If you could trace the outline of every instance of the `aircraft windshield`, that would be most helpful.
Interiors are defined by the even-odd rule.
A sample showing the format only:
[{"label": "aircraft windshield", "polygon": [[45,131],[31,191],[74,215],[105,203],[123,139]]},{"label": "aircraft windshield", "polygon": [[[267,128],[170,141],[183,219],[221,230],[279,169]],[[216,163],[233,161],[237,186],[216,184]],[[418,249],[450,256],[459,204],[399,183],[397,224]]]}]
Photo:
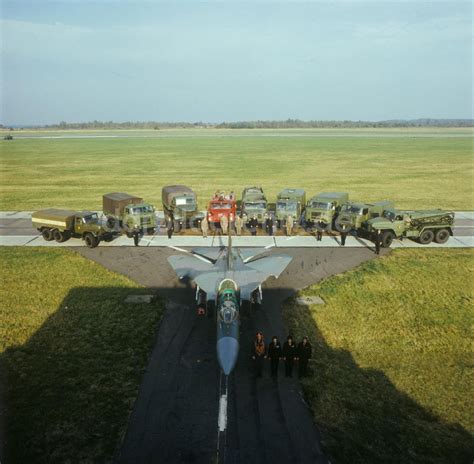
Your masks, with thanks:
[{"label": "aircraft windshield", "polygon": [[222,304],[220,311],[220,318],[224,323],[229,324],[236,320],[238,312],[234,302],[230,295],[225,297],[225,299]]},{"label": "aircraft windshield", "polygon": [[327,209],[327,210],[331,208],[331,203],[327,203],[315,201],[311,202],[311,208],[323,209]]},{"label": "aircraft windshield", "polygon": [[292,212],[297,210],[297,202],[295,201],[278,201],[277,204],[277,209],[282,210],[288,211],[292,211]]},{"label": "aircraft windshield", "polygon": [[132,214],[151,213],[153,212],[153,208],[150,206],[142,206],[138,207],[130,208],[130,213]]},{"label": "aircraft windshield", "polygon": [[176,206],[193,205],[194,203],[194,202],[193,198],[188,197],[185,197],[181,198],[176,198],[175,202],[176,204]]},{"label": "aircraft windshield", "polygon": [[95,224],[99,222],[99,218],[97,214],[98,213],[94,213],[83,217],[83,222],[87,224]]}]

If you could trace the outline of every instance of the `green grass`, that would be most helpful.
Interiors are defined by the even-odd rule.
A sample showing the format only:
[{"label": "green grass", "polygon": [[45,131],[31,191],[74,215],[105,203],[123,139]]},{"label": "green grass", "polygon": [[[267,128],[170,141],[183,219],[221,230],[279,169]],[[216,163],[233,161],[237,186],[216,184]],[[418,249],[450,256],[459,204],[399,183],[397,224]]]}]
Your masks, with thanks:
[{"label": "green grass", "polygon": [[1,247],[0,252],[0,322],[0,359],[7,372],[6,390],[7,410],[7,462],[29,463],[110,462],[124,432],[153,341],[156,328],[162,313],[162,303],[142,304],[124,304],[124,297],[147,291],[125,277],[111,272],[67,250],[11,248]]},{"label": "green grass", "polygon": [[288,325],[297,338],[308,334],[314,346],[313,375],[303,382],[305,393],[322,432],[325,447],[333,463],[429,462],[436,463],[472,462],[474,454],[474,420],[472,406],[473,379],[472,372],[472,343],[474,266],[472,250],[397,250],[384,258],[365,263],[355,270],[328,279],[303,291],[306,295],[320,295],[327,303],[322,306],[301,307],[291,300],[287,303],[284,312]]},{"label": "green grass", "polygon": [[109,139],[16,139],[12,141],[0,141],[0,178],[2,182],[0,204],[0,210],[33,210],[45,207],[67,207],[79,209],[100,209],[102,194],[112,191],[126,191],[140,196],[160,207],[162,185],[183,182],[197,190],[202,208],[216,189],[234,189],[240,197],[244,185],[262,184],[271,202],[280,190],[290,186],[306,188],[308,196],[324,190],[349,191],[353,200],[372,201],[391,199],[400,208],[417,208],[474,209],[472,182],[473,175],[472,144],[469,130],[418,130],[302,131],[158,131],[161,137],[153,137],[147,132],[135,138]]}]

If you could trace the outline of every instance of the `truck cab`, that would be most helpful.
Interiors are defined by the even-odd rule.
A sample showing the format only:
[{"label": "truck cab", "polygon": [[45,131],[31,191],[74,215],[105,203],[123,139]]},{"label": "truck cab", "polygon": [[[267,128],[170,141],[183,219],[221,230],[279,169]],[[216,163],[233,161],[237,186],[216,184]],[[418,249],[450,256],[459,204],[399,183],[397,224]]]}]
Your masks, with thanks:
[{"label": "truck cab", "polygon": [[235,219],[237,210],[237,206],[236,201],[234,197],[229,195],[227,196],[223,194],[215,195],[208,205],[207,216],[209,223],[220,224],[220,220],[222,216],[227,216],[230,225]]},{"label": "truck cab", "polygon": [[261,226],[263,224],[267,216],[267,211],[268,207],[267,200],[262,188],[258,186],[254,186],[252,187],[246,187],[243,191],[242,195],[241,210],[241,214],[244,219],[245,217],[245,222],[248,222],[252,217],[256,217],[257,221]]},{"label": "truck cab", "polygon": [[300,220],[303,211],[306,203],[306,194],[304,189],[297,189],[287,188],[280,192],[277,196],[275,214],[276,221],[279,228],[285,225],[287,218],[291,215],[295,220],[295,222]]},{"label": "truck cab", "polygon": [[307,204],[305,209],[304,222],[307,227],[313,227],[318,221],[322,221],[332,228],[337,217],[343,205],[349,201],[349,194],[345,192],[321,192],[310,199]]},{"label": "truck cab", "polygon": [[199,211],[196,193],[189,187],[182,185],[169,185],[162,188],[162,202],[165,215],[174,219],[174,227],[175,231],[180,229],[189,225],[199,225],[203,217]]},{"label": "truck cab", "polygon": [[363,223],[370,219],[381,216],[386,209],[393,209],[394,205],[392,201],[381,201],[372,204],[351,202],[347,203],[342,206],[337,220],[339,224],[348,226],[352,230],[361,231]]}]

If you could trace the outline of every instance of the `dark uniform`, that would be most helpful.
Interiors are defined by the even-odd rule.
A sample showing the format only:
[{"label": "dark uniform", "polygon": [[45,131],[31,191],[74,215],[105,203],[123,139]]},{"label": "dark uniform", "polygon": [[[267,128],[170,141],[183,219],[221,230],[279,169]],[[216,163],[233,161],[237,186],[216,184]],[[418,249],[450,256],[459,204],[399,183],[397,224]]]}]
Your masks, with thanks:
[{"label": "dark uniform", "polygon": [[257,335],[253,343],[252,348],[252,359],[254,360],[255,372],[256,377],[261,377],[263,369],[263,361],[266,356],[266,346],[263,337],[259,340]]},{"label": "dark uniform", "polygon": [[252,217],[249,222],[249,226],[250,230],[252,236],[256,236],[257,234],[258,221],[256,217]]},{"label": "dark uniform", "polygon": [[273,220],[272,216],[268,216],[266,219],[265,224],[266,231],[269,236],[272,236],[273,234]]},{"label": "dark uniform", "polygon": [[277,338],[273,336],[272,343],[268,347],[267,355],[270,360],[271,364],[271,377],[276,379],[278,375],[279,360],[282,354],[281,346]]},{"label": "dark uniform", "polygon": [[304,337],[302,342],[299,343],[298,347],[299,369],[298,374],[300,378],[307,375],[307,370],[308,360],[311,359],[312,353],[312,347],[307,338],[308,337]]},{"label": "dark uniform", "polygon": [[168,217],[167,230],[168,239],[171,239],[174,231],[174,217],[172,214]]},{"label": "dark uniform", "polygon": [[344,246],[345,246],[346,239],[347,235],[347,227],[346,225],[342,225],[341,232],[340,231],[341,241],[341,245]]},{"label": "dark uniform", "polygon": [[323,229],[325,229],[326,225],[324,222],[324,221],[321,220],[317,222],[317,241],[322,241]]},{"label": "dark uniform", "polygon": [[139,231],[135,231],[133,234],[134,245],[137,246],[139,246]]},{"label": "dark uniform", "polygon": [[294,362],[297,357],[297,348],[293,341],[292,337],[289,336],[283,347],[283,357],[285,361],[285,377],[292,377],[293,366]]}]

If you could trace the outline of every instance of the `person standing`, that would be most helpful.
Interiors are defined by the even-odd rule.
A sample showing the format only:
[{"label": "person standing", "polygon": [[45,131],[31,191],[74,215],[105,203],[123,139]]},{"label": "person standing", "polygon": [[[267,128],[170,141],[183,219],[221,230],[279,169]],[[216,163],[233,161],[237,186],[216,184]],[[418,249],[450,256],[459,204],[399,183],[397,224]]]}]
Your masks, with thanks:
[{"label": "person standing", "polygon": [[287,217],[286,224],[286,235],[291,237],[294,224],[294,220],[292,215],[290,215]]},{"label": "person standing", "polygon": [[344,246],[345,246],[346,239],[348,231],[347,230],[347,226],[346,224],[342,224],[341,229],[340,235],[341,237],[341,245]]},{"label": "person standing", "polygon": [[208,222],[207,215],[205,215],[201,222],[201,229],[203,238],[207,238],[207,236],[209,228],[209,224]]},{"label": "person standing", "polygon": [[262,377],[263,367],[263,361],[266,357],[266,348],[264,338],[262,332],[257,332],[253,343],[252,350],[252,359],[255,361],[254,364],[255,377]]},{"label": "person standing", "polygon": [[174,217],[172,213],[168,216],[167,232],[168,238],[169,239],[171,239],[174,231]]},{"label": "person standing", "polygon": [[139,231],[137,230],[135,230],[133,234],[134,245],[137,247],[139,246]]},{"label": "person standing", "polygon": [[382,246],[382,233],[380,229],[378,229],[375,235],[374,241],[375,243],[375,252],[378,256],[380,254],[380,250]]},{"label": "person standing", "polygon": [[326,224],[321,220],[320,220],[316,223],[317,235],[317,241],[322,241],[323,230],[325,229]]},{"label": "person standing", "polygon": [[222,215],[220,218],[220,223],[223,235],[227,235],[228,231],[228,227],[229,223],[228,217],[226,215]]},{"label": "person standing", "polygon": [[274,223],[272,215],[269,214],[266,219],[266,230],[268,235],[271,236],[273,235],[273,227]]},{"label": "person standing", "polygon": [[270,360],[271,377],[276,380],[278,376],[279,361],[282,355],[281,345],[276,336],[272,336],[272,343],[268,347],[267,356]]},{"label": "person standing", "polygon": [[312,347],[306,335],[299,344],[297,351],[297,356],[299,361],[299,365],[298,374],[299,378],[306,377],[307,373],[308,360],[312,358]]},{"label": "person standing", "polygon": [[256,236],[257,234],[258,221],[256,216],[255,215],[250,219],[249,224],[250,231],[252,236]]},{"label": "person standing", "polygon": [[242,231],[242,218],[238,215],[236,215],[235,222],[235,227],[237,236],[240,236]]},{"label": "person standing", "polygon": [[289,335],[283,347],[283,358],[285,362],[285,377],[292,377],[293,367],[294,362],[297,358],[297,348],[293,341],[293,336]]}]

